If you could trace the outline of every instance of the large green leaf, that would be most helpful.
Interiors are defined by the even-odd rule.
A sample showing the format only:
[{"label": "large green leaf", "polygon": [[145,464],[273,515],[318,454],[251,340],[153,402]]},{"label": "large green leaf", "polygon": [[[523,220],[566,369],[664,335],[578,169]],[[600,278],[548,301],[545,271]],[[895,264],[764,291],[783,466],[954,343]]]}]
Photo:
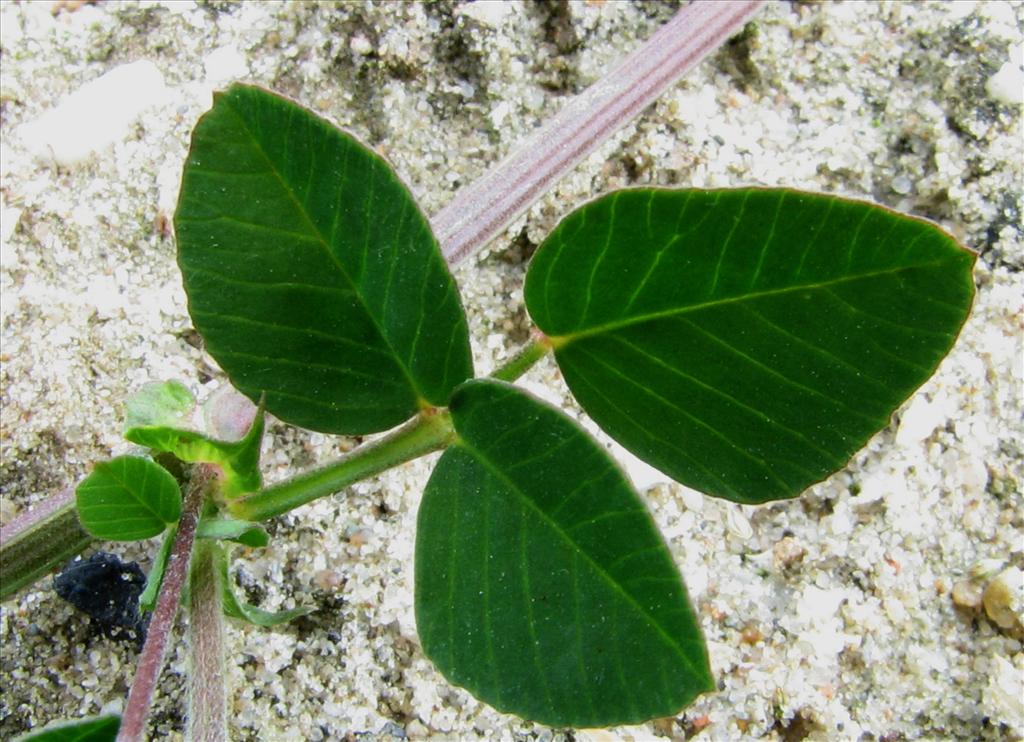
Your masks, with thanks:
[{"label": "large green leaf", "polygon": [[630,451],[681,482],[715,496],[751,503],[791,497],[840,468],[872,435],[887,425],[892,412],[932,374],[955,340],[972,304],[974,256],[933,224],[860,202],[787,190],[749,189],[728,191],[626,190],[597,200],[568,216],[538,249],[526,277],[525,298],[532,317],[553,342],[557,361],[572,392],[590,416]]},{"label": "large green leaf", "polygon": [[713,689],[703,640],[676,567],[646,508],[607,453],[569,418],[508,385],[497,381],[469,381],[455,392],[450,408],[458,439],[442,456],[426,489],[418,516],[415,562],[415,611],[423,649],[447,678],[500,710],[552,725],[582,727],[632,723],[676,713],[699,693]]},{"label": "large green leaf", "polygon": [[175,218],[179,259],[192,317],[209,350],[238,389],[255,401],[265,391],[267,410],[285,421],[323,432],[358,434],[384,430],[413,415],[421,405],[445,405],[453,387],[472,374],[467,328],[458,293],[427,222],[409,192],[383,160],[352,137],[286,99],[254,87],[236,85],[215,96],[214,106],[195,126]]},{"label": "large green leaf", "polygon": [[180,489],[174,477],[159,465],[148,459],[131,456],[121,456],[95,465],[94,470],[76,488],[77,508],[82,527],[96,538],[119,541],[139,540],[155,536],[180,518],[182,503]]}]

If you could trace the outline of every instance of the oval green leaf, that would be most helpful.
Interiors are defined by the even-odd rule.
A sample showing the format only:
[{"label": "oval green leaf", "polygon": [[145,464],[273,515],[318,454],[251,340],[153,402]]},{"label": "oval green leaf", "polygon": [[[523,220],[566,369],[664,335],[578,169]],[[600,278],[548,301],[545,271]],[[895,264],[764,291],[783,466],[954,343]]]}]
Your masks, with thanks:
[{"label": "oval green leaf", "polygon": [[557,361],[574,396],[593,419],[630,451],[680,482],[714,496],[751,504],[792,497],[842,467],[874,434],[886,426],[894,410],[931,375],[955,341],[973,303],[973,255],[932,224],[861,202],[788,190],[746,189],[718,191],[631,190],[601,198],[568,216],[539,248],[528,271],[524,296],[534,322],[553,340]]},{"label": "oval green leaf", "polygon": [[385,161],[346,133],[290,101],[259,88],[237,85],[215,96],[215,103],[194,129],[175,218],[179,260],[192,318],[208,349],[238,389],[255,401],[265,392],[267,411],[288,422],[324,433],[363,434],[387,429],[412,416],[422,405],[445,405],[453,388],[472,374],[467,326],[458,293],[427,222],[409,192]]},{"label": "oval green leaf", "polygon": [[506,384],[484,380],[467,382],[454,393],[450,408],[458,439],[442,456],[428,484],[418,515],[415,560],[415,611],[422,647],[445,677],[500,710],[555,726],[591,727],[633,723],[676,713],[699,694],[713,688],[703,639],[676,566],[646,508],[607,453],[567,416]]},{"label": "oval green leaf", "polygon": [[145,539],[161,534],[168,524],[175,523],[180,518],[182,501],[179,486],[172,475],[151,460],[132,456],[122,456],[95,465],[93,472],[79,484],[76,491],[77,509],[82,526],[96,538],[118,541],[127,541]]}]

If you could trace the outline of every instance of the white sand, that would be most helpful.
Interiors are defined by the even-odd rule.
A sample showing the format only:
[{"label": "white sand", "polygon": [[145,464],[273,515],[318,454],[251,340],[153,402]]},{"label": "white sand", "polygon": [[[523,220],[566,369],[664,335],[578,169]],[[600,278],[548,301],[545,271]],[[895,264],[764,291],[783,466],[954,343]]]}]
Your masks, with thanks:
[{"label": "white sand", "polygon": [[[935,220],[980,253],[977,305],[959,343],[938,373],[845,470],[796,501],[746,509],[662,484],[646,493],[699,608],[720,690],[659,724],[599,733],[552,731],[495,712],[445,683],[418,649],[412,611],[411,558],[415,511],[431,462],[420,461],[278,520],[272,547],[243,560],[240,577],[270,608],[310,602],[324,609],[309,620],[275,631],[235,627],[230,634],[236,739],[444,738],[543,739],[739,739],[1017,739],[1024,735],[1022,635],[952,601],[951,590],[983,558],[993,572],[1024,563],[1022,424],[1021,62],[1021,2],[891,3],[773,4],[761,15],[752,42],[703,65],[579,168],[482,255],[456,271],[470,317],[478,372],[486,373],[526,337],[521,294],[525,241],[537,244],[566,211],[590,197],[627,184],[784,185],[863,196]],[[31,503],[85,475],[89,463],[122,450],[120,400],[149,379],[180,378],[202,398],[222,382],[211,361],[193,346],[171,240],[158,227],[171,215],[190,130],[215,87],[243,78],[283,91],[348,127],[386,153],[431,213],[558,107],[565,92],[586,85],[672,13],[669,6],[570,2],[565,18],[533,5],[368,5],[105,3],[51,16],[49,3],[0,4],[2,387],[1,517],[5,521]],[[132,670],[132,648],[90,635],[86,623],[42,583],[0,608],[0,738],[49,721],[120,707]],[[265,465],[271,479],[354,445],[275,425]],[[163,679],[154,737],[180,737],[184,660],[179,646]],[[571,404],[547,361],[523,379],[532,389]],[[66,118],[46,115],[78,92],[86,104]],[[148,549],[115,547],[115,551],[146,561]],[[115,85],[87,84],[108,73],[121,75]]]}]

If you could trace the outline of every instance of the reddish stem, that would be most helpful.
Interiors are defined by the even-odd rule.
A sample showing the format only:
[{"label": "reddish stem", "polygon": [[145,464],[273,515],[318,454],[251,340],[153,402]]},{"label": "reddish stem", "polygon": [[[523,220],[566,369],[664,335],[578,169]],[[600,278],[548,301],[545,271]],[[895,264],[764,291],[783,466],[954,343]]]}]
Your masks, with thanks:
[{"label": "reddish stem", "polygon": [[36,504],[30,509],[20,514],[5,525],[0,526],[0,540],[5,541],[13,538],[22,532],[53,516],[56,512],[69,506],[73,507],[75,499],[75,488],[66,488],[66,489]]},{"label": "reddish stem", "polygon": [[165,650],[173,629],[176,612],[180,602],[182,590],[187,578],[196,530],[202,507],[212,475],[206,466],[198,466],[194,471],[184,499],[183,509],[157,601],[123,715],[117,742],[142,742],[158,679],[162,669]]},{"label": "reddish stem", "polygon": [[189,677],[190,695],[187,738],[194,742],[224,742],[228,738],[226,678],[225,673],[225,650],[221,586],[214,559],[215,551],[221,548],[213,541],[204,538],[196,546],[193,553],[192,579],[190,595],[189,626],[191,662]]},{"label": "reddish stem", "polygon": [[431,218],[431,226],[449,263],[454,265],[477,250],[538,199],[559,178],[656,99],[682,75],[706,57],[747,21],[761,6],[764,0],[702,0],[685,6],[639,48],[625,58],[603,78],[567,103],[555,116],[523,142],[518,143],[510,156],[489,170],[483,177],[458,192],[453,199]]}]

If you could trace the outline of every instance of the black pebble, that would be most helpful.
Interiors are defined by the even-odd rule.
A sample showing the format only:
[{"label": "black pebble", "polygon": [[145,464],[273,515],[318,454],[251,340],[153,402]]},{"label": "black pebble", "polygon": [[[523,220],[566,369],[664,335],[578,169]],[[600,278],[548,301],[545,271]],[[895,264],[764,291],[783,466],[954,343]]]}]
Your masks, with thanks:
[{"label": "black pebble", "polygon": [[138,598],[145,588],[146,576],[136,562],[123,562],[115,555],[104,552],[97,552],[85,560],[79,558],[67,564],[54,579],[54,589],[60,597],[91,617],[102,633],[114,639],[135,640],[140,646],[144,642],[149,619],[148,614],[144,617],[139,614]]}]

